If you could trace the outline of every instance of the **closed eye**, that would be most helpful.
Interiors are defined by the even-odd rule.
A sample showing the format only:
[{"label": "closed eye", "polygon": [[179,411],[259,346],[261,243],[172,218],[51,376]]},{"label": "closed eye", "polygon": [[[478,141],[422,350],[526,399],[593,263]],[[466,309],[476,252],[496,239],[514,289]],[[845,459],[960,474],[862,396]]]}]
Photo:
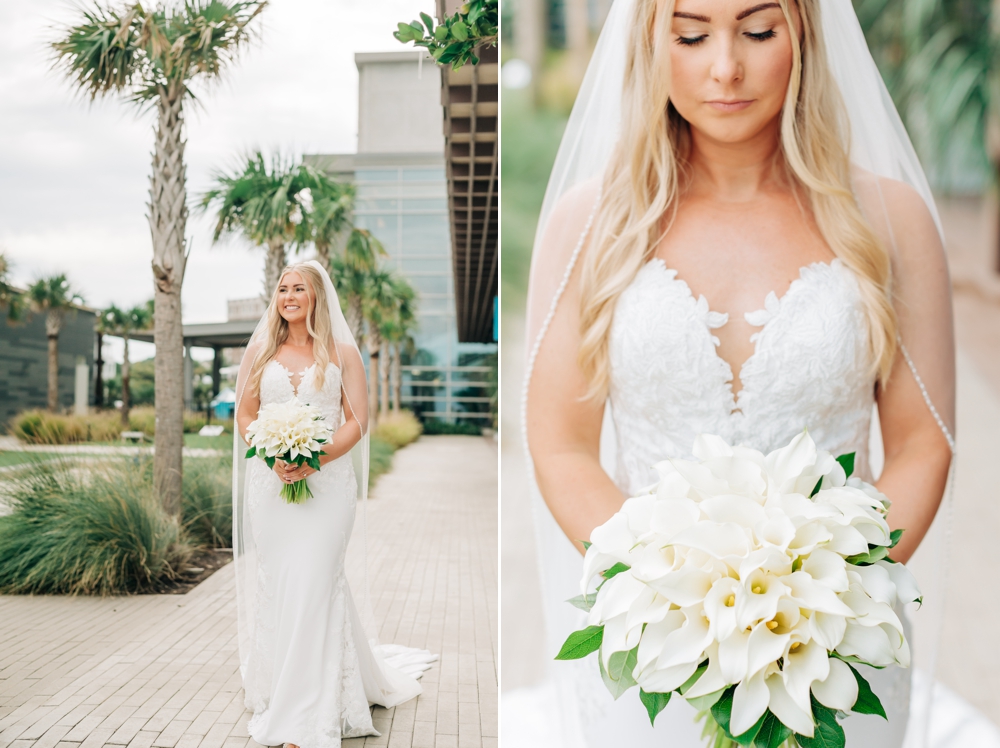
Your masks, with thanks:
[{"label": "closed eye", "polygon": [[764,41],[775,37],[776,33],[774,29],[769,29],[769,30],[762,32],[757,33],[747,32],[746,35],[749,38],[756,41]]},{"label": "closed eye", "polygon": [[701,36],[692,38],[680,36],[677,39],[677,43],[683,46],[694,46],[698,44],[704,40],[708,35],[701,35]]}]

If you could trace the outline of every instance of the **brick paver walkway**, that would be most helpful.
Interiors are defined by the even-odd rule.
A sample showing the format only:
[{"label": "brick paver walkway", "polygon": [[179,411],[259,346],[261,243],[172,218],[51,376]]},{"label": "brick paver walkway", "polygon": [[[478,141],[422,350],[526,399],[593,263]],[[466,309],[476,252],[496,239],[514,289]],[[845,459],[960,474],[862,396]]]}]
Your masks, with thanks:
[{"label": "brick paver walkway", "polygon": [[[157,595],[101,599],[89,598],[0,596],[0,748],[98,748],[105,745],[138,748],[252,748],[238,670],[233,575],[228,565],[187,595]],[[418,699],[389,710],[374,708],[372,717],[383,736],[345,741],[344,747],[381,746],[408,748],[495,748],[497,744],[497,452],[494,444],[474,437],[426,437],[396,454],[393,471],[381,477],[368,506],[368,536],[372,592],[382,640],[430,649],[442,657],[423,677],[424,692]],[[351,555],[349,569],[357,570],[357,556]]]}]

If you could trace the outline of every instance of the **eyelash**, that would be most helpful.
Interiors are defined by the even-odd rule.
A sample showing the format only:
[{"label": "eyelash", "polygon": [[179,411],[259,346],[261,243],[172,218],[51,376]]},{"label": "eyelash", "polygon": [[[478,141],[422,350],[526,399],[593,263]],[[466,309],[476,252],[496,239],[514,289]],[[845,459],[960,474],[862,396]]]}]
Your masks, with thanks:
[{"label": "eyelash", "polygon": [[[753,41],[762,42],[775,37],[776,33],[774,28],[760,33],[748,33],[744,34]],[[706,39],[707,35],[693,38],[678,37],[677,43],[683,46],[696,46]]]}]

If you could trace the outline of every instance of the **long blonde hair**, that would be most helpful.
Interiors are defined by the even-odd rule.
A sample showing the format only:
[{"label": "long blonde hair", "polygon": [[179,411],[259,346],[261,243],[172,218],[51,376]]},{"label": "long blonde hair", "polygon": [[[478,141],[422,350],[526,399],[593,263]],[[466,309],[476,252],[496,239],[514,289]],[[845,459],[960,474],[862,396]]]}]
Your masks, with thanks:
[{"label": "long blonde hair", "polygon": [[288,336],[288,322],[279,314],[277,299],[281,281],[287,273],[294,271],[300,273],[311,292],[312,305],[307,314],[306,327],[313,341],[313,355],[316,366],[314,372],[314,387],[320,391],[324,385],[327,366],[331,362],[330,349],[333,339],[330,315],[326,313],[328,301],[323,280],[319,272],[311,265],[304,263],[295,263],[284,268],[267,307],[267,334],[264,344],[257,353],[250,371],[247,387],[250,392],[259,393],[259,383],[264,367],[275,358],[278,351]]},{"label": "long blonde hair", "polygon": [[[636,0],[624,79],[621,137],[606,171],[589,249],[583,259],[581,281],[581,340],[579,363],[590,384],[587,398],[604,398],[610,385],[608,341],[617,299],[648,260],[662,237],[662,219],[675,215],[686,154],[690,145],[689,126],[670,102],[670,29],[676,0],[668,0],[658,9],[655,0]],[[849,125],[841,96],[828,66],[819,20],[818,0],[795,0],[801,17],[802,38],[793,32],[793,64],[780,123],[780,151],[794,184],[804,189],[819,230],[831,249],[857,276],[867,317],[873,373],[885,383],[896,351],[896,318],[891,302],[890,256],[859,207],[852,190],[848,143]],[[787,0],[779,0],[789,29],[795,29]]]}]

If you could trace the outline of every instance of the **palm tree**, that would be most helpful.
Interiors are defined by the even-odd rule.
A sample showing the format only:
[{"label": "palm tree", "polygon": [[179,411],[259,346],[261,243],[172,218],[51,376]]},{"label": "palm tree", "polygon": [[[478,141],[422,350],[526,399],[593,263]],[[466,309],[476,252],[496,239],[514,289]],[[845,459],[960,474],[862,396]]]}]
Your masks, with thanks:
[{"label": "palm tree", "polygon": [[381,415],[387,414],[391,379],[392,409],[398,413],[400,409],[401,393],[401,353],[404,345],[413,343],[411,334],[415,326],[415,309],[416,293],[412,286],[401,276],[395,275],[392,280],[394,303],[391,315],[382,326],[382,334],[386,342],[389,354],[387,365],[382,367],[383,395],[381,406]]},{"label": "palm tree", "polygon": [[318,261],[325,267],[329,268],[333,247],[340,243],[344,232],[350,225],[349,219],[354,199],[354,190],[353,185],[339,183],[319,173],[317,182],[311,186],[312,209],[308,215],[311,237],[315,247]]},{"label": "palm tree", "polygon": [[362,306],[366,329],[365,343],[369,353],[369,418],[376,423],[380,400],[379,386],[382,379],[380,368],[381,353],[385,340],[383,334],[386,324],[392,320],[396,305],[395,277],[391,272],[379,269],[368,274],[362,300]]},{"label": "palm tree", "polygon": [[72,289],[65,275],[61,274],[45,279],[40,279],[29,287],[27,293],[27,302],[31,311],[46,314],[45,324],[48,341],[48,408],[52,413],[58,410],[58,339],[65,316],[74,309],[74,305],[82,302],[82,298]]},{"label": "palm tree", "polygon": [[338,292],[344,309],[346,320],[360,348],[365,342],[365,330],[364,299],[373,273],[377,272],[381,258],[387,256],[384,247],[368,230],[353,228],[349,237],[343,255],[332,255],[329,260],[331,278]]},{"label": "palm tree", "polygon": [[128,426],[131,397],[130,392],[130,367],[129,344],[130,336],[135,332],[149,329],[153,323],[153,301],[143,304],[128,310],[121,310],[113,304],[101,314],[104,331],[109,334],[120,336],[123,340],[124,346],[122,373],[122,402],[121,417],[123,425]]},{"label": "palm tree", "polygon": [[186,170],[184,158],[183,115],[185,102],[194,98],[189,84],[198,79],[217,79],[250,37],[250,24],[267,4],[267,0],[185,0],[173,7],[161,4],[149,9],[137,3],[118,6],[98,5],[84,12],[81,24],[65,29],[61,38],[53,43],[56,59],[79,89],[93,98],[114,93],[124,95],[141,113],[152,107],[157,112],[148,211],[153,247],[152,267],[155,286],[155,398],[157,413],[154,464],[154,485],[165,510],[176,515],[180,510],[183,436],[183,391],[184,369],[181,309],[181,292],[187,256],[186,235]]},{"label": "palm tree", "polygon": [[10,282],[9,277],[11,268],[11,264],[4,253],[0,253],[0,304],[5,304],[7,307],[7,322],[15,322],[19,320],[21,313],[21,305],[22,299],[20,294],[16,292]]},{"label": "palm tree", "polygon": [[239,233],[258,246],[266,246],[265,277],[265,294],[268,299],[278,283],[282,269],[287,265],[287,245],[307,240],[313,186],[329,180],[307,165],[293,165],[275,154],[269,167],[262,152],[256,151],[248,157],[245,166],[230,174],[216,173],[215,187],[200,197],[200,209],[206,212],[214,203],[217,207],[213,241],[218,241],[225,233]]}]

